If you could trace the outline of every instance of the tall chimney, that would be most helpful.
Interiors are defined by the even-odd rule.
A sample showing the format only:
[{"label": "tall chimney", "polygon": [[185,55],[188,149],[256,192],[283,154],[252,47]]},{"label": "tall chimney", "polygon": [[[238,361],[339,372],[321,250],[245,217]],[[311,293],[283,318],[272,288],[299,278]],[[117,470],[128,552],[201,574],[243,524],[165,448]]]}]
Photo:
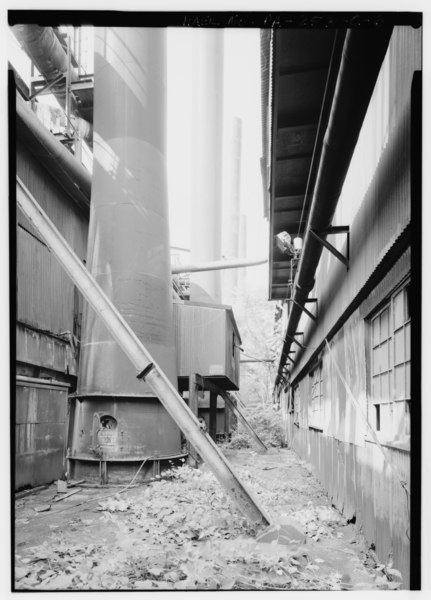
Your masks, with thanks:
[{"label": "tall chimney", "polygon": [[[221,259],[222,165],[223,94],[223,80],[224,32],[219,29],[202,29],[196,31],[195,62],[196,82],[194,100],[194,165],[192,195],[191,262],[196,263]],[[192,273],[190,281],[190,300],[221,303],[221,280],[219,271],[212,272]]]},{"label": "tall chimney", "polygon": [[[94,145],[94,160],[87,267],[176,387],[177,381],[172,316],[170,258],[165,154],[166,48],[166,30],[155,28],[121,28],[95,28]],[[84,474],[93,465],[109,463],[110,480],[128,476],[127,467],[136,470],[133,461],[171,457],[180,453],[180,431],[159,401],[144,383],[138,380],[136,371],[93,311],[87,306],[84,315],[78,387],[69,459],[75,475]]]}]

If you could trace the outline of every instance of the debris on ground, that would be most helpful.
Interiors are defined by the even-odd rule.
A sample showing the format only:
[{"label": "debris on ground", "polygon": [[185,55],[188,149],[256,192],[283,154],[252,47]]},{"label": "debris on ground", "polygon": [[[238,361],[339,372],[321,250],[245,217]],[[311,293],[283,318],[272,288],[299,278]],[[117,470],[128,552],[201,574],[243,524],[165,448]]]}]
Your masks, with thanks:
[{"label": "debris on ground", "polygon": [[[16,546],[15,577],[17,590],[321,590],[394,588],[400,585],[399,572],[390,565],[366,568],[361,560],[366,556],[363,543],[352,545],[349,540],[355,536],[354,528],[333,508],[316,479],[301,472],[304,468],[290,449],[274,449],[262,456],[249,450],[231,451],[228,457],[244,482],[254,490],[263,507],[274,519],[274,524],[264,533],[248,523],[207,468],[174,467],[148,485],[116,491],[87,488],[57,504],[49,502],[58,494],[55,485],[35,496],[26,496],[16,508]],[[36,506],[51,506],[49,512],[35,512]]]}]

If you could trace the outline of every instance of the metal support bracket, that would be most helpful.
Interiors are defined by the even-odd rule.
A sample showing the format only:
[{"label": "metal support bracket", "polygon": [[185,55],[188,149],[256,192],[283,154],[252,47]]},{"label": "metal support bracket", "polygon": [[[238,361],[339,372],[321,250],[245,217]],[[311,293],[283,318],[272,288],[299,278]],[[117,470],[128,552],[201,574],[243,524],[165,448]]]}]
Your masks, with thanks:
[{"label": "metal support bracket", "polygon": [[[289,360],[292,365],[295,365],[295,361],[291,358],[290,359],[289,354],[295,353],[296,351],[289,350],[288,352],[282,352],[281,356],[288,360]],[[287,368],[287,366],[286,364],[284,368]]]},{"label": "metal support bracket", "polygon": [[[349,226],[333,226],[335,227],[330,227],[324,230],[317,231],[312,229],[309,230],[311,235],[321,244],[326,248],[339,260],[346,266],[347,270],[349,269],[350,249],[350,230]],[[346,257],[341,253],[329,242],[326,239],[326,235],[335,234],[341,234],[339,233],[347,234],[347,242]],[[321,237],[323,234],[325,237]]]},{"label": "metal support bracket", "polygon": [[294,343],[298,345],[301,349],[305,349],[305,346],[298,341],[294,336],[290,336],[286,334],[286,338],[287,337]]},{"label": "metal support bracket", "polygon": [[[303,311],[314,321],[317,322],[317,316],[313,315],[307,308],[296,301],[297,300],[292,299],[293,302]],[[307,300],[307,302],[316,302],[317,304],[317,299],[309,299],[311,300]],[[293,341],[297,342],[298,344],[300,343],[295,340]]]}]

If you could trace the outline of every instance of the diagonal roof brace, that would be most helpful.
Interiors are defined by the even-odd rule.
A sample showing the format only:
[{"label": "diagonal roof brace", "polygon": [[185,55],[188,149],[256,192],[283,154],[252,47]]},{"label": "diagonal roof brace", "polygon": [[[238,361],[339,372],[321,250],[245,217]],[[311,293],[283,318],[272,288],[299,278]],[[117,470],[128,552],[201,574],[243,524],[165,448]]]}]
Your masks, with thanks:
[{"label": "diagonal roof brace", "polygon": [[[309,230],[311,235],[321,244],[326,248],[339,260],[347,267],[347,270],[349,270],[350,247],[350,231],[349,226],[341,226],[337,227],[330,227],[325,230],[317,231],[313,229]],[[347,256],[345,256],[336,249],[331,243],[326,240],[326,235],[333,234],[338,234],[341,233],[347,233],[347,247],[346,252]]]},{"label": "diagonal roof brace", "polygon": [[[288,301],[292,301],[300,310],[304,312],[315,322],[317,322],[317,314],[316,316],[312,313],[303,305],[293,298],[292,298]],[[317,299],[311,299],[304,301],[307,302],[317,302]],[[288,337],[291,339],[291,336],[285,336]]]},{"label": "diagonal roof brace", "polygon": [[294,337],[286,334],[286,338],[287,336],[292,342],[296,344],[302,349],[303,349],[306,347],[303,345]]}]

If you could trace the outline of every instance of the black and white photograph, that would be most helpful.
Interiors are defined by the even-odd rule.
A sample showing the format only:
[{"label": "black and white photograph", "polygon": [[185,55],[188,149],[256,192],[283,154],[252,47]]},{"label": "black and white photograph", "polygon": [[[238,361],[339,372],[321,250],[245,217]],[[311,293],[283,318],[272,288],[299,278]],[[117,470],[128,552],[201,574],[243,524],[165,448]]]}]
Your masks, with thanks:
[{"label": "black and white photograph", "polygon": [[10,402],[10,484],[9,592],[261,592],[366,592],[423,590],[425,577],[424,472],[425,366],[422,374],[422,247],[422,137],[423,12],[340,12],[269,11],[262,3],[258,10],[182,10],[180,5],[170,12],[110,3],[106,9],[9,9],[6,16],[9,208]]}]

